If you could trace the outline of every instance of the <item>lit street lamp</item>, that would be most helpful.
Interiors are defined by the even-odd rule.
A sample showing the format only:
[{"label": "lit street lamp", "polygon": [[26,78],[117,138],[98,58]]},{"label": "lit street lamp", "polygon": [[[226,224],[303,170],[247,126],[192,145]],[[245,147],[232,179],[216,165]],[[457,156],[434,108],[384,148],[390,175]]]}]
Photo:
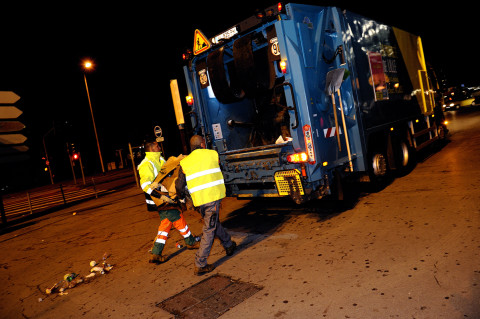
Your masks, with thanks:
[{"label": "lit street lamp", "polygon": [[[86,76],[86,74],[84,71],[84,77],[87,95],[90,109],[92,118],[93,126],[97,144],[100,161],[101,166],[102,170],[102,173],[105,173],[105,171],[99,143],[96,127],[92,108],[89,92]],[[85,61],[83,65],[84,65],[85,72],[86,71],[93,69],[93,64],[89,61]]]}]

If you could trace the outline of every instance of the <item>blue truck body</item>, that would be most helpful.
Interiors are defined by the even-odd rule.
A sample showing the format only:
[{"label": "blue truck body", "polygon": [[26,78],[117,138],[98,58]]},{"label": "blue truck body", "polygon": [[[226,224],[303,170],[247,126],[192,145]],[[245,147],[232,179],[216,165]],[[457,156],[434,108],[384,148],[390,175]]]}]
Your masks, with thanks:
[{"label": "blue truck body", "polygon": [[373,181],[381,179],[392,171],[409,167],[415,152],[443,136],[445,127],[440,124],[441,115],[436,111],[432,85],[429,80],[420,38],[409,33],[338,8],[303,5],[290,3],[281,8],[273,6],[264,10],[261,17],[255,16],[210,39],[207,44],[184,68],[188,93],[193,102],[191,106],[192,126],[196,133],[205,136],[208,147],[218,150],[228,195],[241,198],[290,196],[298,203],[330,195],[343,177],[352,177]]}]

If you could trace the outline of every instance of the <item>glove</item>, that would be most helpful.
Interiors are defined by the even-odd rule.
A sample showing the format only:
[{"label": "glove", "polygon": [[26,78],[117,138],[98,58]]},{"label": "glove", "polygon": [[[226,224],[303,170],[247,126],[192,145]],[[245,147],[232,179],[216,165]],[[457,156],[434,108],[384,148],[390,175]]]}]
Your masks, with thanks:
[{"label": "glove", "polygon": [[150,196],[157,197],[155,198],[160,198],[162,195],[158,192],[155,190],[153,190],[150,194]]},{"label": "glove", "polygon": [[187,209],[187,208],[185,204],[185,199],[181,199],[177,197],[176,200],[177,204],[180,208],[183,211]]}]

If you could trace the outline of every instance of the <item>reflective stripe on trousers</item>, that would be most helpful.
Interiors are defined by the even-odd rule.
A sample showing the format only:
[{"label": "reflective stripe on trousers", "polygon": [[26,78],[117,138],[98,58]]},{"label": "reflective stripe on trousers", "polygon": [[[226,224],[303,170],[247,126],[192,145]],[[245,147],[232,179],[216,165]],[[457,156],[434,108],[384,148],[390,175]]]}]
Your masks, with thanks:
[{"label": "reflective stripe on trousers", "polygon": [[152,254],[161,255],[162,252],[172,226],[173,225],[180,233],[183,237],[186,245],[190,245],[194,244],[195,240],[192,235],[190,230],[182,213],[180,213],[180,218],[172,223],[168,218],[164,218],[161,222],[159,226],[158,231],[156,238],[154,242],[154,246],[152,250]]}]

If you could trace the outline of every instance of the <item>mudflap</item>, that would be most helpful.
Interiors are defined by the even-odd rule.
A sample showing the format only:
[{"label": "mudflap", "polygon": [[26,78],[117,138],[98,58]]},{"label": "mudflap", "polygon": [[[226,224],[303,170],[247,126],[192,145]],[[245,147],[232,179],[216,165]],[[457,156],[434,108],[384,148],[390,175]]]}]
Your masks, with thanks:
[{"label": "mudflap", "polygon": [[296,170],[289,170],[285,171],[280,171],[275,174],[275,178],[277,186],[278,191],[280,196],[289,196],[297,204],[302,204],[309,201],[313,199],[320,199],[326,196],[331,194],[330,183],[327,175],[324,176],[323,183],[319,188],[313,191],[311,188],[305,188],[301,180],[300,173]]},{"label": "mudflap", "polygon": [[278,192],[280,196],[288,195],[298,204],[305,202],[305,194],[301,179],[300,171],[296,169],[280,171],[275,172],[274,176]]},{"label": "mudflap", "polygon": [[301,194],[300,189],[298,186],[297,181],[295,176],[288,176],[284,178],[287,182],[289,187],[289,193],[293,201],[297,204],[301,204],[305,202],[306,200],[305,196]]}]

